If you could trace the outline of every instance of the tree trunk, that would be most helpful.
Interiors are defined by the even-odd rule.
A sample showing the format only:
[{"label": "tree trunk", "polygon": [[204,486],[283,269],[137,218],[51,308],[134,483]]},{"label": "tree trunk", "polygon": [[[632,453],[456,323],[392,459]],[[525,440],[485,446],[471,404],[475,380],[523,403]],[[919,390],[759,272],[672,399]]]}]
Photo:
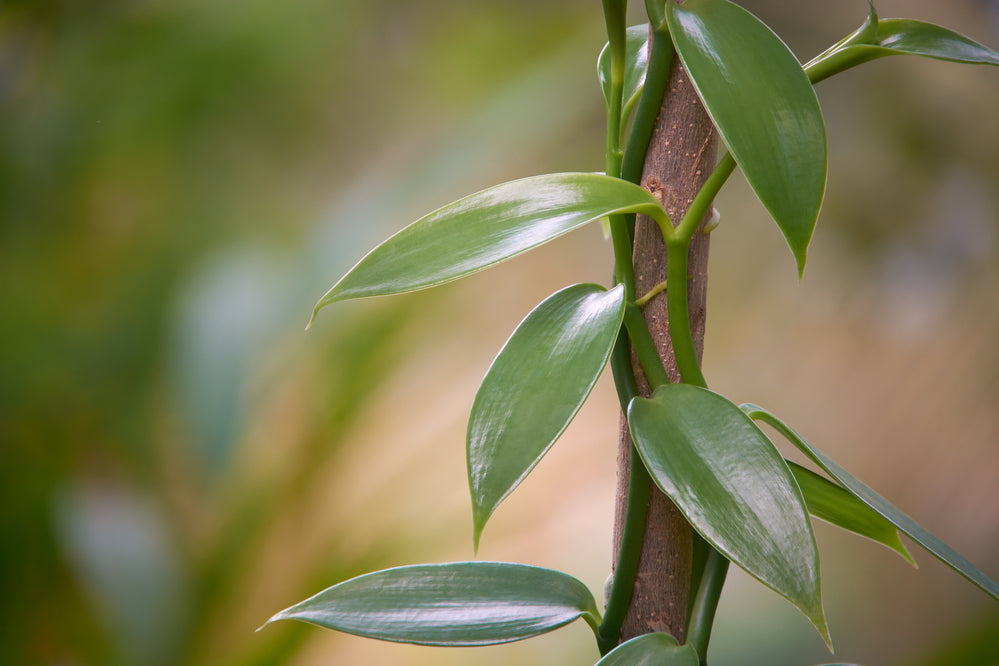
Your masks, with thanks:
[{"label": "tree trunk", "polygon": [[[673,223],[677,225],[715,164],[717,141],[712,125],[678,60],[674,57],[666,93],[647,152],[641,183],[662,201]],[[692,529],[669,499],[654,486],[650,498],[639,569],[631,601],[621,634],[621,642],[642,634],[658,631],[667,632],[683,643],[690,590]],[[666,279],[666,253],[660,230],[652,219],[639,215],[636,226],[634,256],[637,296],[642,296]],[[690,246],[688,294],[692,331],[699,360],[703,351],[709,236],[698,232]],[[644,308],[644,316],[671,380],[676,383],[679,379],[669,336],[665,291],[653,298]],[[626,420],[622,417],[618,462],[618,484],[614,542],[615,561],[620,544],[630,467],[631,438]],[[649,386],[633,353],[632,363],[641,395],[649,395]]]}]

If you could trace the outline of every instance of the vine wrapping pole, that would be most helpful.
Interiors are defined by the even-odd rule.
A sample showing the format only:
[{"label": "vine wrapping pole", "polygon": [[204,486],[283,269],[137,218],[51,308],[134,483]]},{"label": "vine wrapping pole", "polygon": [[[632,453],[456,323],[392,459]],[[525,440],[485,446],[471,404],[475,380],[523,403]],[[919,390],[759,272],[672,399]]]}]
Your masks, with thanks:
[{"label": "vine wrapping pole", "polygon": [[[660,198],[674,223],[680,220],[713,168],[716,157],[717,139],[711,123],[678,60],[674,58],[665,95],[645,159],[641,184]],[[621,641],[643,634],[657,631],[666,632],[683,642],[690,594],[693,534],[690,526],[668,498],[653,486],[650,500],[639,568],[631,603],[622,628]],[[637,296],[648,293],[667,278],[666,249],[660,229],[652,218],[638,216],[635,234],[634,259]],[[688,293],[691,323],[698,359],[703,353],[709,236],[696,232],[689,252]],[[670,342],[665,293],[658,293],[643,308],[643,314],[672,381],[680,381]],[[630,468],[631,440],[626,420],[622,417],[618,458],[618,485],[614,537],[616,557],[622,534]],[[633,366],[641,395],[650,395],[649,386],[633,354]]]}]

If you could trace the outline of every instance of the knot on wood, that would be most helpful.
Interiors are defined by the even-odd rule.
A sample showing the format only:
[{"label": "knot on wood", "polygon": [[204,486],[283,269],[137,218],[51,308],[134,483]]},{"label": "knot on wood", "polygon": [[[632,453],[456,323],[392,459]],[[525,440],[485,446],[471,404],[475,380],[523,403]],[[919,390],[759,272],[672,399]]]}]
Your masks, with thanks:
[{"label": "knot on wood", "polygon": [[665,186],[656,175],[649,175],[643,182],[644,187],[650,191],[650,192],[660,203],[665,205],[666,193]]}]

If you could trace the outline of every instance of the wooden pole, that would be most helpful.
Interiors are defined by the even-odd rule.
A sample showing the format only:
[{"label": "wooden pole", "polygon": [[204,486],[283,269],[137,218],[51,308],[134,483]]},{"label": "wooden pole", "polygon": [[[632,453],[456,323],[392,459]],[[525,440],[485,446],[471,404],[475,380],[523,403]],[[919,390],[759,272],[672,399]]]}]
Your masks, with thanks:
[{"label": "wooden pole", "polygon": [[[674,58],[665,95],[645,159],[642,184],[661,200],[674,223],[678,223],[715,164],[717,141],[712,125],[678,60]],[[667,632],[683,643],[690,589],[692,529],[670,500],[654,487],[650,499],[639,569],[631,602],[622,630],[621,641],[643,634],[658,631]],[[666,251],[659,228],[651,218],[639,216],[636,225],[634,255],[637,296],[642,296],[666,279]],[[709,236],[698,232],[690,246],[688,295],[692,330],[699,360],[703,354]],[[670,341],[665,293],[660,293],[644,306],[644,316],[672,382],[680,381]],[[618,486],[614,538],[615,559],[620,544],[630,467],[631,440],[626,420],[622,417],[618,461]],[[632,363],[641,395],[649,395],[649,386],[633,354]]]}]

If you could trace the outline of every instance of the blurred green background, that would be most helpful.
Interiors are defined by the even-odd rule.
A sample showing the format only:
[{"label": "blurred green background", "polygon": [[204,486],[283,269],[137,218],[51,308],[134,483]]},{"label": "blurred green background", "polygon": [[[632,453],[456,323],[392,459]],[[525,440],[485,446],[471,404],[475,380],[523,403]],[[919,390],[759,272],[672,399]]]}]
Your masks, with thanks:
[{"label": "blurred green background", "polygon": [[[464,473],[464,421],[478,381],[517,322],[544,296],[573,281],[607,281],[611,252],[597,225],[461,283],[413,295],[329,307],[308,334],[302,332],[313,302],[373,243],[438,205],[503,180],[557,170],[601,170],[603,118],[594,60],[604,40],[599,3],[562,0],[488,2],[109,0],[99,3],[6,0],[0,4],[0,366],[0,664],[587,664],[598,656],[587,628],[574,625],[539,639],[469,652],[384,644],[287,623],[253,633],[272,613],[347,577],[385,566],[472,558],[471,523]],[[999,70],[892,57],[820,85],[831,148],[828,193],[803,283],[771,222],[737,175],[718,202],[723,224],[714,234],[705,371],[715,390],[778,411],[816,444],[999,579]],[[880,547],[818,525],[827,609],[839,661],[907,666],[999,664],[999,606],[928,555],[916,550],[919,572]],[[497,513],[483,537],[479,556],[565,569],[599,591],[609,570],[617,420],[614,392],[606,377],[559,445]],[[830,662],[820,639],[789,605],[736,571],[723,597],[712,652],[715,666]],[[866,3],[788,3],[759,0],[742,3],[772,25],[804,61],[861,23]],[[999,46],[999,2],[882,0],[881,15],[929,19]]]}]

